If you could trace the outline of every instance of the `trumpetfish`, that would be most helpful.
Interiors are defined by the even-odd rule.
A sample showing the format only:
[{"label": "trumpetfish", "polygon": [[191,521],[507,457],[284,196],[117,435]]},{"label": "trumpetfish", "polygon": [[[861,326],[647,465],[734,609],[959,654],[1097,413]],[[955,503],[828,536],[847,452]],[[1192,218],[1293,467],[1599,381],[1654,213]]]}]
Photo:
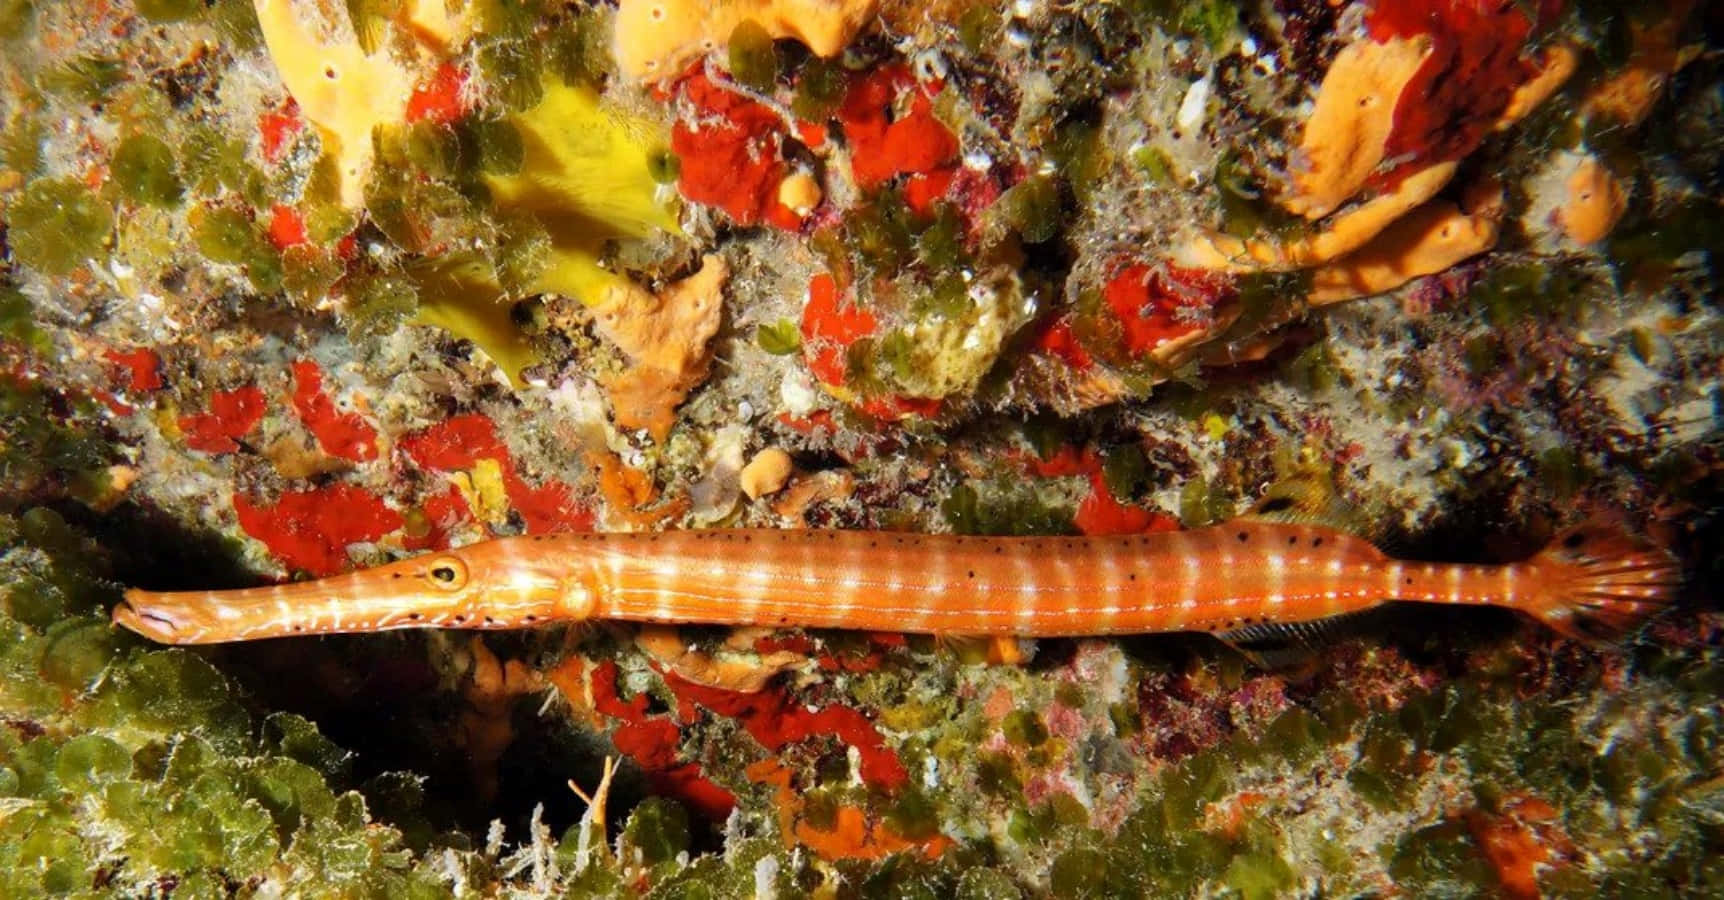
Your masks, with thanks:
[{"label": "trumpetfish", "polygon": [[1501,606],[1524,613],[1569,636],[1597,638],[1622,633],[1672,602],[1682,577],[1675,557],[1610,525],[1588,522],[1560,534],[1543,551],[1524,561],[1495,566],[1395,559],[1364,538],[1323,525],[1240,520],[1187,531],[1096,537],[986,537],[858,531],[749,529],[505,537],[318,580],[235,590],[167,592],[130,589],[113,611],[114,622],[159,642],[185,644],[422,627],[500,629],[592,620],[876,630],[973,637],[1027,638],[1202,630],[1234,643],[1307,633],[1326,621],[1395,601]]}]

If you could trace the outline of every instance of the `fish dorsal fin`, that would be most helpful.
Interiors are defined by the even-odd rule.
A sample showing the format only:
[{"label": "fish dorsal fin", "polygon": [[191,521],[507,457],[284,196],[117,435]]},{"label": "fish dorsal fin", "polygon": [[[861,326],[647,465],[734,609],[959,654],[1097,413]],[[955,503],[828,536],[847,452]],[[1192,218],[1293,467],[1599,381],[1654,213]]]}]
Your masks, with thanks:
[{"label": "fish dorsal fin", "polygon": [[1371,609],[1359,612],[1310,620],[1280,623],[1274,622],[1260,622],[1223,632],[1215,632],[1214,636],[1260,667],[1268,669],[1282,668],[1306,661],[1324,646],[1353,633],[1359,620],[1371,614]]}]

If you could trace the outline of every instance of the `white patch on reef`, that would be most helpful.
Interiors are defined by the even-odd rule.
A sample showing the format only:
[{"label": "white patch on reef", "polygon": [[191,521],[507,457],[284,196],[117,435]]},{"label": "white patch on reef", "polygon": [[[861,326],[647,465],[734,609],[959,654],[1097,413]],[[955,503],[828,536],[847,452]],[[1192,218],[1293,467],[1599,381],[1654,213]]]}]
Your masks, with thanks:
[{"label": "white patch on reef", "polygon": [[1569,179],[1589,155],[1571,150],[1561,150],[1548,156],[1537,169],[1523,180],[1521,186],[1528,198],[1527,205],[1521,217],[1523,231],[1539,250],[1553,252],[1562,248],[1564,235],[1557,221],[1557,212],[1567,201]]},{"label": "white patch on reef", "polygon": [[754,889],[754,900],[776,900],[776,882],[780,867],[776,855],[768,854],[757,859],[753,867]]},{"label": "white patch on reef", "polygon": [[626,445],[610,424],[605,398],[597,384],[587,379],[570,378],[562,381],[541,395],[546,398],[551,411],[557,414],[558,423],[572,427],[582,439],[605,445],[616,452]]},{"label": "white patch on reef", "polygon": [[1205,76],[1192,83],[1187,90],[1182,100],[1175,118],[1175,124],[1182,132],[1190,133],[1197,131],[1205,121],[1208,103],[1213,83],[1209,77]]},{"label": "white patch on reef", "polygon": [[1662,409],[1656,392],[1666,383],[1660,373],[1639,360],[1635,355],[1624,348],[1613,356],[1611,374],[1600,380],[1597,391],[1618,420],[1618,424],[1632,434],[1645,435],[1650,427],[1649,414],[1654,415]]},{"label": "white patch on reef", "polygon": [[804,368],[798,367],[786,372],[780,384],[780,399],[786,411],[795,416],[804,416],[818,407],[820,396],[818,389],[813,385],[810,375]]},{"label": "white patch on reef", "polygon": [[740,494],[740,473],[745,463],[746,444],[751,431],[742,425],[733,423],[719,428],[713,435],[704,455],[703,466],[706,475],[689,487],[689,495],[693,505],[689,516],[695,526],[706,526],[725,518],[734,508]]},{"label": "white patch on reef", "polygon": [[1668,442],[1674,445],[1693,443],[1724,428],[1724,423],[1719,420],[1717,400],[1710,396],[1703,396],[1672,407],[1660,418],[1660,423],[1669,427]]}]

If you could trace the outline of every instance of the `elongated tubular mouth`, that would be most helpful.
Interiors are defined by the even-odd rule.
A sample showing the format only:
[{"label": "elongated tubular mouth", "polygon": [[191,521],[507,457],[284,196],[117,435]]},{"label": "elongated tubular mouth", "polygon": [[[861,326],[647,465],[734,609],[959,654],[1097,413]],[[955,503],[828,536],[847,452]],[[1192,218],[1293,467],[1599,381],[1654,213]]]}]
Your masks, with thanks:
[{"label": "elongated tubular mouth", "polygon": [[126,591],[124,599],[113,608],[112,619],[114,623],[153,640],[164,643],[197,643],[197,638],[182,631],[181,624],[167,610],[167,605],[158,601],[167,595],[135,590]]}]

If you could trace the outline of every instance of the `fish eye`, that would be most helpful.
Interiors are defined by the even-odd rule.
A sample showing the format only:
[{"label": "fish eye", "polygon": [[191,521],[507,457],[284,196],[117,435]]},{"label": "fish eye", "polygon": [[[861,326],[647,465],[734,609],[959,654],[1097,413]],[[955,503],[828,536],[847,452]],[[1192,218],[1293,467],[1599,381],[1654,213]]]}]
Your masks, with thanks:
[{"label": "fish eye", "polygon": [[444,557],[435,560],[426,571],[426,575],[435,586],[449,590],[456,590],[464,586],[469,576],[466,567],[459,559],[452,557]]}]

